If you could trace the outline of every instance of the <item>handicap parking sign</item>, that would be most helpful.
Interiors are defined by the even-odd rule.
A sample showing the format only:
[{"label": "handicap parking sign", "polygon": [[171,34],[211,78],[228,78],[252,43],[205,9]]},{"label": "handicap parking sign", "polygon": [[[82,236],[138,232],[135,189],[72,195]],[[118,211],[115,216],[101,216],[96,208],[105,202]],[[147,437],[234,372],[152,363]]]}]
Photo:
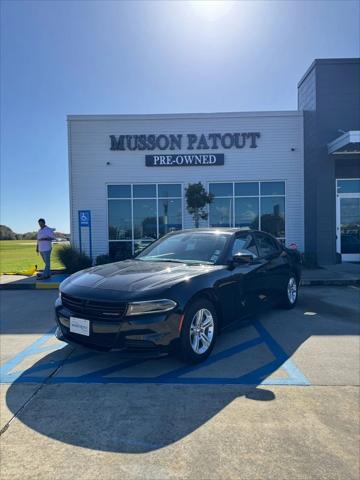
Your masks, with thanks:
[{"label": "handicap parking sign", "polygon": [[79,222],[81,227],[89,227],[90,225],[90,211],[88,210],[79,210]]},{"label": "handicap parking sign", "polygon": [[[83,239],[85,240],[85,244],[86,250],[88,245],[88,254],[92,259],[92,243],[91,220],[91,210],[78,210],[79,229],[79,244],[80,252],[84,251],[83,250]],[[84,232],[83,227],[87,228]],[[81,238],[85,236],[85,239]]]}]

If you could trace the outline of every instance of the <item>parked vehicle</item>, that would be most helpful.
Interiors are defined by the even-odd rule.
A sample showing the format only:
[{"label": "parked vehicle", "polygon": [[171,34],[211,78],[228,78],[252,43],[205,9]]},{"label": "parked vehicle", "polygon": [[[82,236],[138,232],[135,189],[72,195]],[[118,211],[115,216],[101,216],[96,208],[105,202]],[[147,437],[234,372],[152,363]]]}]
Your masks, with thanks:
[{"label": "parked vehicle", "polygon": [[74,274],[61,283],[59,297],[56,304],[57,337],[63,341],[78,343],[89,347],[107,350],[118,349],[152,353],[177,352],[185,362],[196,363],[207,358],[213,349],[218,334],[228,325],[257,311],[265,305],[281,304],[285,308],[291,309],[296,305],[301,274],[300,255],[297,250],[286,248],[276,239],[267,233],[245,229],[196,229],[173,232],[154,242],[133,259],[94,267]]}]

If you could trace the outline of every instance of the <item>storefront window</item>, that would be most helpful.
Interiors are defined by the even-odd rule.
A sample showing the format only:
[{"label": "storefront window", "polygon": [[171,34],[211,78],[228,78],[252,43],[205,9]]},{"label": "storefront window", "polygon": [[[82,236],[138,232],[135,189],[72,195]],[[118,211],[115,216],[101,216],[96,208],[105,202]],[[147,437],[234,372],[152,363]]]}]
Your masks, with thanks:
[{"label": "storefront window", "polygon": [[131,239],[132,237],[131,203],[131,200],[109,200],[108,203],[109,232],[109,240],[116,240]]},{"label": "storefront window", "polygon": [[235,183],[235,196],[258,196],[259,194],[259,182],[245,182],[241,183]]},{"label": "storefront window", "polygon": [[150,184],[144,184],[142,185],[133,185],[133,194],[134,198],[156,198],[156,185]]},{"label": "storefront window", "polygon": [[108,198],[131,198],[131,186],[129,185],[109,185],[108,188]]},{"label": "storefront window", "polygon": [[360,179],[350,179],[348,180],[337,180],[337,193],[341,194],[342,193],[360,193]]},{"label": "storefront window", "polygon": [[261,200],[261,230],[269,233],[279,238],[285,238],[285,197],[262,197]]},{"label": "storefront window", "polygon": [[210,205],[210,210],[211,226],[216,227],[230,227],[232,223],[232,206],[233,198],[217,198],[215,197],[213,201]]},{"label": "storefront window", "polygon": [[182,228],[182,222],[181,199],[169,199],[165,198],[158,200],[158,207],[159,229],[159,235],[161,236],[174,230],[178,230]]},{"label": "storefront window", "polygon": [[215,196],[216,197],[232,197],[233,195],[233,184],[231,183],[211,183],[209,186],[209,192]]},{"label": "storefront window", "polygon": [[274,195],[285,195],[285,186],[284,182],[261,182],[260,185],[260,189],[261,195],[267,195],[265,196]]},{"label": "storefront window", "polygon": [[138,184],[136,185],[108,185],[108,212],[109,234],[109,254],[116,260],[127,258],[139,252],[151,242],[165,234],[182,228],[182,199],[181,184]]},{"label": "storefront window", "polygon": [[177,197],[181,198],[182,194],[181,193],[181,185],[179,184],[159,184],[158,187],[158,197],[161,198],[166,198],[173,197],[173,198]]},{"label": "storefront window", "polygon": [[246,226],[253,229],[259,229],[259,201],[257,197],[253,198],[243,198],[235,198],[235,227],[242,227]]},{"label": "storefront window", "polygon": [[209,191],[214,194],[214,199],[209,208],[209,225],[215,227],[241,227],[245,226],[255,229],[259,229],[272,234],[282,241],[285,241],[285,182],[277,181],[272,182],[246,182],[226,183],[209,183]]},{"label": "storefront window", "polygon": [[133,215],[134,237],[136,239],[157,239],[157,219],[156,204],[156,200],[146,199],[142,200],[138,200],[134,199],[133,204]]}]

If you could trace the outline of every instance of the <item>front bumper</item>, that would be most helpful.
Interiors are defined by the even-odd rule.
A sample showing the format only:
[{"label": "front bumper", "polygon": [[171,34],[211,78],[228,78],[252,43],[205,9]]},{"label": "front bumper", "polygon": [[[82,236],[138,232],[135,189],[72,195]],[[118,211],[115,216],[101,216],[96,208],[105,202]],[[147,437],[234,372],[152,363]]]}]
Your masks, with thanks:
[{"label": "front bumper", "polygon": [[[109,321],[101,319],[95,319],[73,313],[62,305],[59,298],[55,305],[55,319],[58,327],[56,334],[58,339],[66,342],[80,344],[86,347],[104,351],[117,350],[144,353],[167,353],[175,348],[179,337],[179,327],[181,320],[181,313],[174,311],[168,312],[161,314],[152,314],[124,317],[115,321]],[[89,336],[79,334],[70,332],[70,316],[83,318],[89,320],[90,324],[90,332]]]}]

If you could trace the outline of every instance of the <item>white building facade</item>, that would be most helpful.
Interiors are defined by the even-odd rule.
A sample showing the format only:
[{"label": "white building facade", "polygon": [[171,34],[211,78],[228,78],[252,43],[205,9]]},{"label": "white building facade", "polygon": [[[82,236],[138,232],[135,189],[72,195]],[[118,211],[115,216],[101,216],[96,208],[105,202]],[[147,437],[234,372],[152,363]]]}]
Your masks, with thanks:
[{"label": "white building facade", "polygon": [[209,218],[201,225],[219,227],[247,226],[272,233],[287,245],[296,243],[301,251],[304,247],[304,166],[303,113],[298,111],[270,112],[158,115],[72,115],[68,117],[69,163],[71,226],[71,236],[73,245],[95,258],[99,255],[110,253],[113,259],[121,259],[135,254],[148,243],[172,230],[192,228],[194,223],[186,208],[185,190],[189,184],[200,182],[215,197],[209,208]]}]

